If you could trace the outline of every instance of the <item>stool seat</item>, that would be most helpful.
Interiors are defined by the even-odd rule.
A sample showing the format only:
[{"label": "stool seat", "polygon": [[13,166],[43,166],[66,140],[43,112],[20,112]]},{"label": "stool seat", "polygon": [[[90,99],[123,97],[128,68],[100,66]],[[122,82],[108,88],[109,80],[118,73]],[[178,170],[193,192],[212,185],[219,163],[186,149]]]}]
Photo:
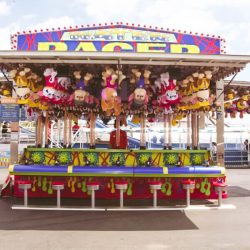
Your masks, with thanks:
[{"label": "stool seat", "polygon": [[30,189],[32,184],[32,182],[31,181],[21,180],[19,181],[18,182],[18,187],[21,189]]},{"label": "stool seat", "polygon": [[195,188],[195,181],[189,180],[183,180],[182,183],[183,189],[186,190],[186,206],[189,207],[190,205],[190,190]]},{"label": "stool seat", "polygon": [[128,187],[128,181],[115,181],[115,185],[116,189],[120,190],[120,208],[123,208],[123,190],[126,190]]},{"label": "stool seat", "polygon": [[116,189],[120,190],[124,190],[127,189],[128,185],[128,182],[126,181],[116,181],[115,184]]},{"label": "stool seat", "polygon": [[23,180],[19,180],[18,182],[18,186],[19,188],[24,190],[24,207],[27,207],[28,205],[28,189],[30,189],[32,184],[32,182],[31,181]]},{"label": "stool seat", "polygon": [[213,182],[213,185],[215,190],[218,194],[218,206],[220,207],[222,204],[222,192],[227,190],[227,186],[229,186],[224,182]]},{"label": "stool seat", "polygon": [[153,207],[156,208],[157,208],[157,190],[160,190],[162,185],[162,182],[158,181],[150,181],[149,184],[150,188],[153,192]]},{"label": "stool seat", "polygon": [[95,191],[98,190],[99,190],[99,186],[100,186],[99,182],[87,182],[86,185],[88,190],[91,191],[91,207],[94,208],[95,208]]},{"label": "stool seat", "polygon": [[86,185],[88,190],[99,190],[99,184],[100,186],[99,182],[87,182]]},{"label": "stool seat", "polygon": [[163,182],[157,181],[150,181],[149,183],[150,189],[152,189],[155,190],[153,189],[157,190],[161,189],[162,183]]},{"label": "stool seat", "polygon": [[60,190],[64,189],[64,184],[65,186],[64,182],[55,181],[53,182],[52,183],[52,188],[55,190]]},{"label": "stool seat", "polygon": [[195,187],[195,181],[188,180],[184,180],[183,182],[182,180],[183,188],[184,189],[194,189]]}]

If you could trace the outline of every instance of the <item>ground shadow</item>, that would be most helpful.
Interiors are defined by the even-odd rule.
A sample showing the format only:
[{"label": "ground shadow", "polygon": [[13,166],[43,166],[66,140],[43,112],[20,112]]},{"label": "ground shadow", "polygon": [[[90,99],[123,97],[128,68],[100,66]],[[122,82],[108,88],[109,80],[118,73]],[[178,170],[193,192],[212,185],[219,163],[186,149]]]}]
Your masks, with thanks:
[{"label": "ground shadow", "polygon": [[[85,231],[136,231],[185,230],[193,230],[198,228],[186,215],[184,211],[127,211],[106,211],[102,212],[96,211],[91,212],[85,211],[45,211],[23,210],[11,210],[11,205],[20,203],[23,199],[13,199],[10,198],[6,199],[0,199],[0,230],[48,230],[63,231],[67,230],[74,231],[78,230]],[[46,200],[46,204],[54,204],[54,199]],[[33,204],[42,202],[41,200],[33,200],[29,201]],[[105,205],[105,201],[98,201],[99,205]],[[88,200],[82,203],[82,205],[89,205]],[[64,200],[64,206],[71,200]],[[113,201],[117,205],[117,201]]]},{"label": "ground shadow", "polygon": [[242,188],[243,187],[235,186],[229,186],[228,189],[228,197],[250,197],[250,190]]}]

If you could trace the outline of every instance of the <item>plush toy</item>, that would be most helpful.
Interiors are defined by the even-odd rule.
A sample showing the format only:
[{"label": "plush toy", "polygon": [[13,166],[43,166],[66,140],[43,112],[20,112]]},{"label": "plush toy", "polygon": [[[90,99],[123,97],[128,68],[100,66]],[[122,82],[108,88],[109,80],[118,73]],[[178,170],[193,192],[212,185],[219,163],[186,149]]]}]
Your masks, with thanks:
[{"label": "plush toy", "polygon": [[93,77],[94,76],[90,73],[86,73],[84,77],[83,78],[80,72],[81,71],[76,71],[75,73],[74,71],[74,75],[76,80],[76,90],[82,89],[83,90],[87,90],[89,82]]},{"label": "plush toy", "polygon": [[249,101],[249,92],[247,89],[246,91],[242,91],[242,92],[238,94],[242,97],[238,100],[237,99],[236,105],[237,111],[240,112],[240,118],[243,118],[243,115],[245,111],[249,108],[248,99]]},{"label": "plush toy", "polygon": [[37,108],[39,107],[40,95],[39,97],[38,93],[35,93],[31,92],[30,95],[30,99],[29,97],[28,103],[27,103],[30,108]]},{"label": "plush toy", "polygon": [[30,93],[30,89],[26,87],[25,89],[25,87],[21,88],[15,87],[15,91],[18,99],[18,104],[27,104],[29,101]]},{"label": "plush toy", "polygon": [[105,111],[107,116],[111,116],[113,112],[115,116],[116,116],[120,115],[121,111],[121,101],[117,94],[116,90],[113,88],[104,88],[102,91],[102,95],[101,106],[103,111]]},{"label": "plush toy", "polygon": [[129,103],[129,106],[131,110],[138,110],[148,104],[149,99],[146,89],[145,90],[146,85],[149,85],[149,78],[151,73],[149,70],[145,70],[142,77],[140,76],[142,75],[140,71],[137,69],[132,69],[132,76],[130,80],[130,84],[131,82],[134,86],[135,84],[135,89],[128,99]]},{"label": "plush toy", "polygon": [[103,85],[104,87],[117,89],[118,87],[118,81],[117,81],[119,76],[118,75],[112,68],[108,67],[106,67],[104,72],[102,72]]},{"label": "plush toy", "polygon": [[178,104],[180,101],[180,97],[176,90],[176,80],[169,79],[169,73],[168,72],[161,74],[161,77],[155,83],[158,89],[158,93],[159,95],[157,100],[158,104],[161,108],[163,108],[165,113],[172,113],[172,106]]},{"label": "plush toy", "polygon": [[12,86],[8,83],[0,83],[0,94],[1,96],[10,97],[12,96]]},{"label": "plush toy", "polygon": [[138,110],[148,104],[148,98],[146,90],[143,88],[136,88],[134,92],[134,93],[129,96],[129,106],[131,110]]}]

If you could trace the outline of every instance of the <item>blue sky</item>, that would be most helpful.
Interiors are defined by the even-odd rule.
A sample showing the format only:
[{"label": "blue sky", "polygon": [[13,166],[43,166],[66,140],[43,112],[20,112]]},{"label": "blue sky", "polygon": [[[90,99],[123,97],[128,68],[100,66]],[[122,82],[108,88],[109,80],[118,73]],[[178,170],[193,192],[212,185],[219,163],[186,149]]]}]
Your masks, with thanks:
[{"label": "blue sky", "polygon": [[[246,54],[250,55],[250,17],[249,13],[250,5],[250,0],[188,0],[190,1],[182,0],[111,0],[45,0],[40,1],[24,0],[0,0],[0,50],[10,49],[9,35],[19,31],[49,28],[66,27],[78,25],[94,24],[120,21],[144,25],[149,25],[173,29],[190,31],[213,35],[219,35],[226,39],[226,47],[227,54]],[[250,81],[250,66],[245,71],[238,76],[238,80],[246,80]]]}]

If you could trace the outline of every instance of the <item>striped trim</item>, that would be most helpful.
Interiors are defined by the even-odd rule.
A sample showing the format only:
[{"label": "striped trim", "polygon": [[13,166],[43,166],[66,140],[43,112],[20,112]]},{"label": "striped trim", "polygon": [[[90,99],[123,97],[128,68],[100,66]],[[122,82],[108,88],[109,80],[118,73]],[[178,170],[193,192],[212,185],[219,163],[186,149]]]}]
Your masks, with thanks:
[{"label": "striped trim", "polygon": [[167,176],[168,172],[168,168],[167,167],[163,167],[163,174],[166,174]]},{"label": "striped trim", "polygon": [[68,173],[71,174],[73,173],[73,165],[69,165],[68,168]]}]

